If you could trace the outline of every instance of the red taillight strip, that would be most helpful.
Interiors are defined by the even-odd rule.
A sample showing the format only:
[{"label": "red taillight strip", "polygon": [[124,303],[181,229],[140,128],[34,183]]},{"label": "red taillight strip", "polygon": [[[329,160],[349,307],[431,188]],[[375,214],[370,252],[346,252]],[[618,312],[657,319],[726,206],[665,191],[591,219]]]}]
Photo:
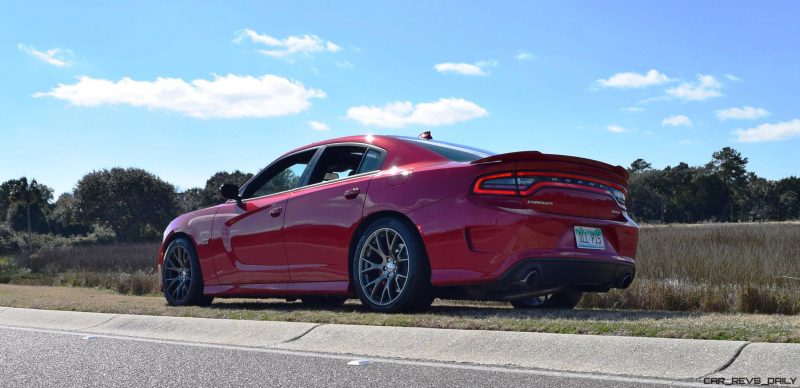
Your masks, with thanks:
[{"label": "red taillight strip", "polygon": [[584,191],[590,191],[608,195],[613,196],[608,190],[604,190],[599,188],[594,188],[583,185],[555,182],[548,182],[540,182],[535,184],[527,190],[521,193],[521,195],[525,196],[530,194],[534,192],[539,188],[543,186],[546,187],[560,187],[573,188],[578,189]]},{"label": "red taillight strip", "polygon": [[482,183],[488,180],[493,179],[513,177],[514,174],[509,172],[510,173],[505,173],[493,174],[481,177],[477,179],[473,187],[473,192],[477,194],[507,195],[516,195],[518,190],[510,190],[488,189],[481,188]]},{"label": "red taillight strip", "polygon": [[627,190],[621,186],[617,184],[603,180],[584,176],[566,173],[543,172],[527,171],[521,171],[517,173],[517,176],[544,176],[553,177],[572,178],[587,181],[593,182],[609,186],[621,191],[627,194]]}]

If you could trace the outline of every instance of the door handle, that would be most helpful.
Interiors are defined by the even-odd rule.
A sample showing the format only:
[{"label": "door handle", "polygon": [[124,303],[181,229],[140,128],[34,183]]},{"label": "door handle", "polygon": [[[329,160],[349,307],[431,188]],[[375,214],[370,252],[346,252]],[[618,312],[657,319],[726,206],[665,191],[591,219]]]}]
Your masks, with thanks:
[{"label": "door handle", "polygon": [[360,193],[360,189],[358,187],[354,187],[354,188],[349,189],[344,192],[344,197],[347,199],[352,199],[356,198],[359,194]]},{"label": "door handle", "polygon": [[269,212],[270,216],[275,217],[277,217],[281,215],[282,211],[282,207],[278,207],[271,209]]}]

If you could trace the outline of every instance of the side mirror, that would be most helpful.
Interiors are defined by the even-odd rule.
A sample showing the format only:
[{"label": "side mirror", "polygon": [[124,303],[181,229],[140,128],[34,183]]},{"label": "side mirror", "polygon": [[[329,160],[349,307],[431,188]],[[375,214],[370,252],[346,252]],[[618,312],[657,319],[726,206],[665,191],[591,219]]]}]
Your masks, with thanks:
[{"label": "side mirror", "polygon": [[236,184],[225,183],[219,187],[219,191],[222,197],[228,200],[234,200],[240,203],[241,199],[239,193],[239,188]]}]

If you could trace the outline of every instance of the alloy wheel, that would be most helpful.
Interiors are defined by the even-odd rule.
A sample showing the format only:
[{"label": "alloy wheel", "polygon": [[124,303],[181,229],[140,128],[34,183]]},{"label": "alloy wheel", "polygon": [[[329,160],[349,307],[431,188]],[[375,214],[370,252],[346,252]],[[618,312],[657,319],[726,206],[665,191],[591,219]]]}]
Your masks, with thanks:
[{"label": "alloy wheel", "polygon": [[406,287],[410,269],[410,259],[406,243],[398,232],[390,228],[381,228],[373,232],[367,239],[359,255],[358,264],[358,277],[361,290],[368,300],[374,304],[384,306],[392,303],[398,298]]},{"label": "alloy wheel", "polygon": [[169,252],[164,262],[164,291],[169,294],[172,299],[176,301],[180,301],[184,299],[188,293],[190,289],[192,278],[192,265],[188,250],[184,247],[176,244]]}]

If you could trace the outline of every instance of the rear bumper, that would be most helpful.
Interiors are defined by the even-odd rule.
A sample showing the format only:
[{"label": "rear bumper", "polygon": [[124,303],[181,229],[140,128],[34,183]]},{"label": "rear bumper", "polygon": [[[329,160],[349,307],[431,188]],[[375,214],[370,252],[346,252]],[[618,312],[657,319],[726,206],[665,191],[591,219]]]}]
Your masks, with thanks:
[{"label": "rear bumper", "polygon": [[[522,263],[537,260],[543,263],[548,260],[608,263],[618,263],[629,266],[634,264],[638,239],[638,225],[622,213],[619,220],[609,220],[541,213],[532,209],[521,209],[479,201],[466,194],[460,194],[419,209],[410,214],[411,220],[417,225],[424,242],[431,268],[431,281],[434,286],[441,287],[478,285],[496,282]],[[602,231],[605,243],[605,249],[581,249],[576,247],[575,226],[598,228]]]},{"label": "rear bumper", "polygon": [[635,276],[635,266],[631,261],[611,258],[606,260],[586,259],[539,258],[521,260],[511,267],[501,276],[495,280],[483,284],[442,288],[442,297],[496,300],[508,300],[521,299],[533,296],[553,293],[569,290],[585,292],[605,292],[613,288],[628,288]]}]

